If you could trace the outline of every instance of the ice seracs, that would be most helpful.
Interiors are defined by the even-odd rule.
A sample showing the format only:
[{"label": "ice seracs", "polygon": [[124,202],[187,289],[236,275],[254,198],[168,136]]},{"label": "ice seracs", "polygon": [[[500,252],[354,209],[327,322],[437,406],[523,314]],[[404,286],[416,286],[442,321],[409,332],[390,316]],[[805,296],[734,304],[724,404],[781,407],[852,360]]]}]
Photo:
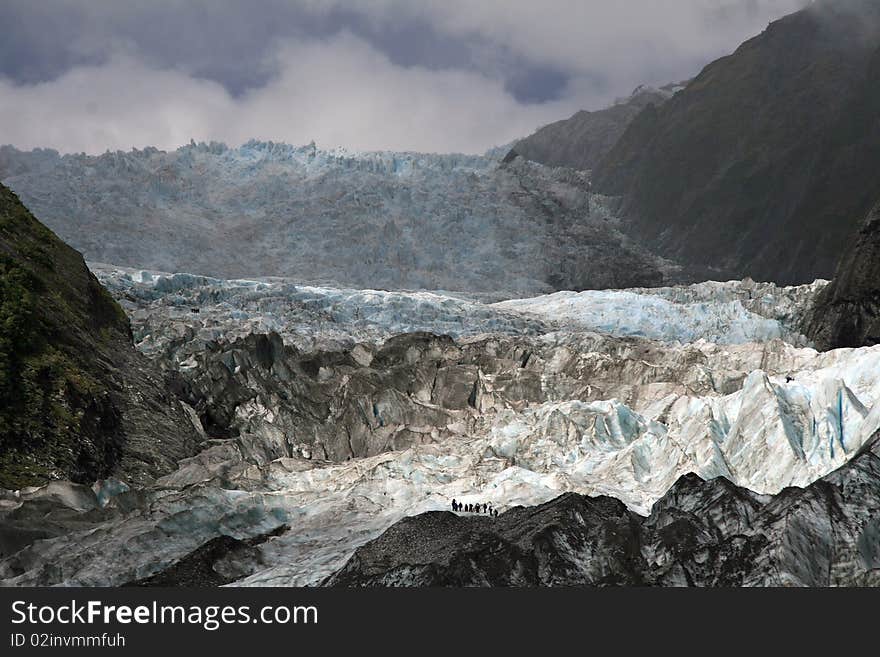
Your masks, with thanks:
[{"label": "ice seracs", "polygon": [[422,330],[459,339],[483,334],[530,335],[592,331],[620,337],[632,336],[672,342],[687,343],[703,340],[719,344],[740,344],[781,339],[800,346],[807,342],[798,332],[798,324],[809,303],[828,282],[820,280],[810,285],[780,288],[772,284],[737,281],[676,287],[558,293],[539,297],[496,302],[491,296],[447,292],[366,290],[303,285],[289,279],[275,278],[228,280],[189,274],[137,270],[92,263],[93,271],[130,313],[139,347],[147,354],[156,354],[173,342],[187,339],[201,342],[274,330],[300,349],[332,348],[362,341],[380,341],[397,334]]},{"label": "ice seracs", "polygon": [[678,269],[623,235],[604,198],[591,192],[587,174],[520,161],[503,164],[498,156],[385,152],[363,153],[251,141],[235,149],[218,143],[189,145],[168,153],[154,149],[89,156],[0,147],[0,177],[54,230],[90,260],[146,269],[188,271],[220,277],[287,276],[303,283],[329,287],[472,291],[522,296],[557,290],[652,285],[675,281]]},{"label": "ice seracs", "polygon": [[555,322],[568,329],[591,330],[618,336],[636,336],[671,342],[693,342],[700,339],[723,344],[734,344],[782,339],[794,344],[806,344],[806,339],[798,331],[797,321],[806,305],[828,282],[819,280],[810,285],[780,288],[770,284],[757,284],[751,281],[732,281],[727,283],[705,283],[678,287],[612,291],[561,292],[529,299],[515,299],[494,304],[495,308],[520,312],[544,321]]},{"label": "ice seracs", "polygon": [[[406,448],[330,464],[305,451],[281,456],[287,440],[274,407],[243,404],[241,412],[254,414],[249,433],[207,441],[205,450],[146,491],[108,491],[101,522],[86,529],[43,540],[0,562],[0,579],[7,584],[117,584],[151,575],[221,533],[248,539],[287,524],[291,529],[259,545],[259,559],[240,565],[240,585],[314,585],[339,569],[354,549],[406,515],[448,508],[450,500],[491,503],[499,509],[545,502],[567,491],[614,496],[642,515],[685,473],[727,478],[758,493],[774,494],[789,486],[804,486],[847,462],[880,428],[880,347],[820,353],[782,341],[822,283],[800,288],[779,288],[747,281],[654,290],[633,290],[494,303],[443,294],[347,290],[310,287],[275,279],[235,281],[94,267],[131,314],[140,348],[174,368],[199,367],[199,344],[274,323],[292,343],[312,335],[311,349],[328,348],[328,330],[351,352],[351,367],[372,368],[385,340],[402,330],[446,330],[457,320],[460,343],[447,343],[446,369],[461,361],[477,382],[471,397],[453,413],[432,413],[450,424]],[[410,386],[414,400],[428,408],[445,394],[441,380]],[[597,308],[613,309],[618,318],[604,336],[584,329]],[[365,410],[379,419],[385,412],[381,394]],[[241,369],[241,385],[253,385],[258,377]],[[26,512],[28,500],[11,500]],[[674,330],[657,333],[665,323]]]}]

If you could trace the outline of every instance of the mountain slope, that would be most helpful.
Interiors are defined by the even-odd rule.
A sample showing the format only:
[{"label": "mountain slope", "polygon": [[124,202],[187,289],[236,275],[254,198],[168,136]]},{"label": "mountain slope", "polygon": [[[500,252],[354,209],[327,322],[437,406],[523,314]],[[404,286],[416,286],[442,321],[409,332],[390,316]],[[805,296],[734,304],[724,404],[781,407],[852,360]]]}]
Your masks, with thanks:
[{"label": "mountain slope", "polygon": [[179,404],[164,392],[162,378],[133,347],[128,321],[123,311],[88,270],[81,256],[36,220],[12,192],[0,184],[0,488],[17,488],[63,477],[87,483],[119,472],[132,480],[143,480],[169,469],[195,448],[195,431]]},{"label": "mountain slope", "polygon": [[592,112],[584,110],[567,119],[544,126],[528,137],[517,142],[507,156],[508,159],[518,155],[535,162],[554,167],[565,167],[580,170],[591,170],[610,151],[629,125],[644,108],[651,104],[659,106],[668,100],[677,89],[679,85],[670,85],[659,89],[640,87],[628,98],[602,110]]},{"label": "mountain slope", "polygon": [[805,324],[805,330],[820,349],[851,348],[880,344],[880,203],[869,214],[856,237],[854,248],[843,257],[833,282],[819,294]]},{"label": "mountain slope", "polygon": [[600,192],[625,196],[624,212],[636,236],[684,264],[699,266],[712,275],[750,276],[779,283],[795,283],[830,277],[851,235],[880,193],[880,5],[866,0],[823,1],[774,23],[762,34],[742,45],[734,54],[714,62],[663,106],[645,109],[595,171],[594,186]]}]

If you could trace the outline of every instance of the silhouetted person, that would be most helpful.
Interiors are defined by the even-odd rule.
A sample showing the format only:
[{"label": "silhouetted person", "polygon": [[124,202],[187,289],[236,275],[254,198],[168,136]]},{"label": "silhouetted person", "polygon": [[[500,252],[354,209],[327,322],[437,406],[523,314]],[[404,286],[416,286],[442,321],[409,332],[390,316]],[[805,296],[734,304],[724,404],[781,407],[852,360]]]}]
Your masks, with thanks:
[{"label": "silhouetted person", "polygon": [[496,508],[494,511],[494,517],[498,517],[498,511]]},{"label": "silhouetted person", "polygon": [[452,510],[455,512],[457,512],[458,508],[457,507],[457,501],[454,499],[453,498],[451,505],[452,503]]},{"label": "silhouetted person", "polygon": [[485,502],[483,505],[483,512],[484,514],[488,512],[488,506]]}]

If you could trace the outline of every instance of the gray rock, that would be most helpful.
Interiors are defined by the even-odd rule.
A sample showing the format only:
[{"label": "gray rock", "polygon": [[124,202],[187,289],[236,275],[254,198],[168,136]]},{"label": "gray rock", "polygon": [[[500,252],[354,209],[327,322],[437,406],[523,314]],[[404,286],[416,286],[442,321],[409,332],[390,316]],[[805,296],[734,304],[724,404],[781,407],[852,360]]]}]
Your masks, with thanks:
[{"label": "gray rock", "polygon": [[805,321],[805,331],[820,349],[851,348],[880,344],[880,203],[869,214],[857,235],[853,247],[842,259],[834,280],[817,298]]},{"label": "gray rock", "polygon": [[783,343],[772,343],[744,363],[711,363],[708,355],[699,348],[665,349],[662,344],[636,338],[622,339],[592,334],[569,336],[557,342],[524,337],[498,336],[458,340],[426,333],[401,334],[379,344],[363,343],[347,349],[304,353],[283,341],[277,333],[211,343],[180,367],[173,357],[160,363],[170,370],[176,394],[197,414],[209,438],[239,440],[240,448],[249,452],[258,464],[288,456],[334,461],[365,457],[465,434],[489,425],[501,409],[521,410],[530,404],[567,400],[593,401],[612,398],[639,406],[672,394],[722,394],[739,387],[749,368],[777,357]]},{"label": "gray rock", "polygon": [[559,586],[657,585],[668,586],[880,586],[880,462],[876,451],[867,450],[841,469],[803,489],[787,489],[776,496],[760,496],[720,478],[705,482],[694,474],[683,477],[653,508],[649,518],[638,517],[612,498],[567,494],[539,507],[513,509],[495,518],[435,512],[401,520],[376,539],[358,549],[344,567],[324,583],[330,586]]},{"label": "gray rock", "polygon": [[164,374],[133,346],[130,326],[125,313],[89,271],[81,255],[41,224],[10,190],[0,184],[0,326],[0,488],[17,489],[65,478],[85,485],[116,474],[134,483],[145,483],[176,468],[177,461],[195,453],[198,441],[196,432],[177,399],[169,392]]}]

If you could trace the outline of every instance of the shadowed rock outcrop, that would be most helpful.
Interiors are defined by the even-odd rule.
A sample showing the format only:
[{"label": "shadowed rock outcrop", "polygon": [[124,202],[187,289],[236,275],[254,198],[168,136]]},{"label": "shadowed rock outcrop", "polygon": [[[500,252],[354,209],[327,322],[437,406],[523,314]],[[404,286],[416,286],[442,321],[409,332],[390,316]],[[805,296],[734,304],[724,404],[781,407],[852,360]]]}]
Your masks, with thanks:
[{"label": "shadowed rock outcrop", "polygon": [[705,482],[695,475],[684,475],[654,507],[649,518],[638,517],[612,498],[567,494],[539,507],[514,508],[497,518],[461,517],[444,511],[403,519],[376,539],[358,549],[344,567],[324,583],[331,586],[592,586],[623,585],[704,586],[872,586],[880,585],[880,458],[869,449],[845,466],[804,489],[788,488],[776,496],[760,496],[720,478]]},{"label": "shadowed rock outcrop", "polygon": [[86,267],[82,257],[33,217],[12,192],[0,184],[0,488],[14,489],[62,478],[86,484],[116,474],[134,482],[145,482],[174,468],[178,460],[194,453],[198,435],[180,404],[166,388],[162,373],[134,348],[128,321],[123,311]]},{"label": "shadowed rock outcrop", "polygon": [[818,297],[805,323],[805,331],[815,342],[819,349],[852,348],[880,344],[880,203],[868,215],[856,238],[853,249],[843,257],[834,280]]},{"label": "shadowed rock outcrop", "polygon": [[244,540],[225,535],[212,539],[181,559],[154,575],[125,584],[122,586],[153,587],[216,587],[228,584],[248,574],[257,565],[261,564],[261,556],[256,547],[289,530],[288,526],[280,526],[279,529]]}]

